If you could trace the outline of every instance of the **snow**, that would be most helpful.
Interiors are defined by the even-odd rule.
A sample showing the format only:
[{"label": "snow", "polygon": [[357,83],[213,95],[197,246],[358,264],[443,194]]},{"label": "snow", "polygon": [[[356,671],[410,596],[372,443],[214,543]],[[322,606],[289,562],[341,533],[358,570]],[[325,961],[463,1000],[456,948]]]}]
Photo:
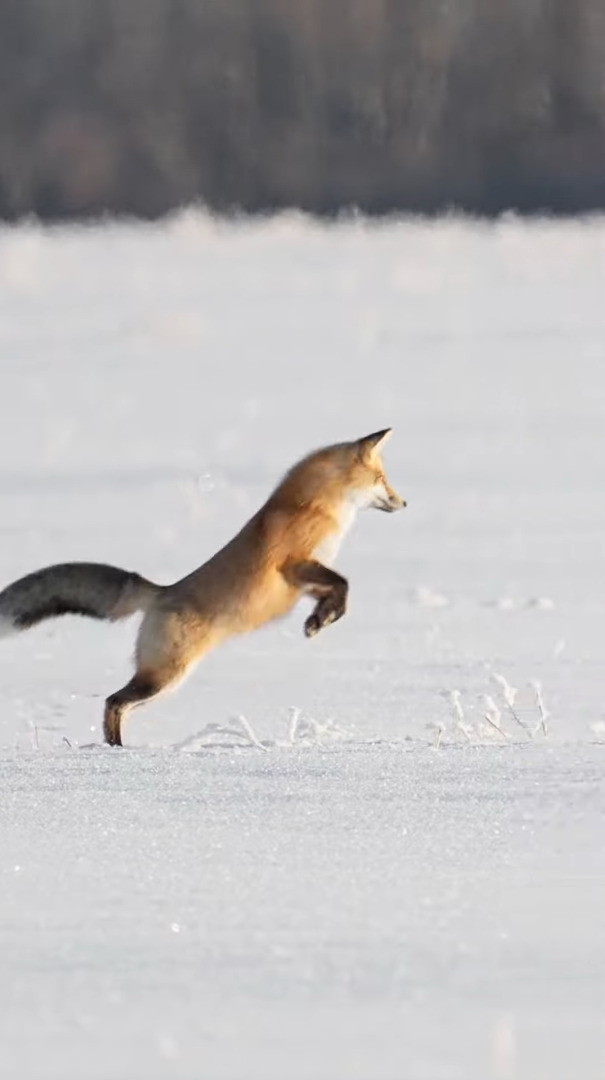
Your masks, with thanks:
[{"label": "snow", "polygon": [[308,642],[301,631],[308,604],[285,621],[212,653],[177,692],[143,708],[126,723],[124,751],[101,747],[102,699],[129,679],[134,626],[63,619],[2,641],[0,652],[0,1075],[17,1080],[283,1080],[562,1080],[605,1076],[605,716],[602,669],[605,504],[601,498],[605,404],[605,221],[474,224],[460,220],[319,226],[296,215],[226,225],[192,210],[158,226],[128,224],[46,230],[34,223],[0,230],[0,471],[2,583],[53,561],[101,559],[167,582],[197,566],[238,528],[291,463],[317,445],[394,426],[384,457],[388,480],[409,504],[399,515],[360,513],[336,561],[352,587],[347,617]]}]

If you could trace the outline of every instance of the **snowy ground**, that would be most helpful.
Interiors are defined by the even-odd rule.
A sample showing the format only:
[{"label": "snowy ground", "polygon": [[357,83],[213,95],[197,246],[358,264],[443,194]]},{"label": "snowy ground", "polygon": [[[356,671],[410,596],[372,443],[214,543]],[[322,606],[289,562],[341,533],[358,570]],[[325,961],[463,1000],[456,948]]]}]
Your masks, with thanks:
[{"label": "snowy ground", "polygon": [[[45,231],[33,225],[0,232],[0,584],[43,564],[72,558],[111,561],[167,582],[197,565],[240,526],[291,462],[314,446],[393,425],[386,472],[410,507],[395,517],[369,513],[359,520],[337,562],[352,584],[349,616],[310,643],[301,636],[304,613],[211,655],[177,694],[142,710],[128,723],[124,752],[99,747],[102,698],[128,679],[133,628],[65,619],[0,644],[0,1074],[8,1080],[436,1080],[601,1080],[605,1075],[605,697],[603,690],[605,223],[474,226],[459,222],[323,228],[291,216],[266,224],[222,226],[188,213],[163,226]],[[520,690],[511,716],[494,673]],[[533,683],[538,681],[549,716],[542,724]]]}]

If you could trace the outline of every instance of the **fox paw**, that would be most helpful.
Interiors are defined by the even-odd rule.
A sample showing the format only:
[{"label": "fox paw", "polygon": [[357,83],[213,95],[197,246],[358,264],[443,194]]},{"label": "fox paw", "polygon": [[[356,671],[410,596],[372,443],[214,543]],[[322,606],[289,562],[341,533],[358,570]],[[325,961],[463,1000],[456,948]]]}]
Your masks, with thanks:
[{"label": "fox paw", "polygon": [[328,626],[336,620],[337,614],[335,610],[330,610],[321,614],[313,613],[307,618],[304,627],[304,632],[307,637],[313,637],[322,629]]},{"label": "fox paw", "polygon": [[306,637],[310,638],[316,635],[322,627],[322,624],[317,615],[311,614],[306,620],[304,626],[304,632]]}]

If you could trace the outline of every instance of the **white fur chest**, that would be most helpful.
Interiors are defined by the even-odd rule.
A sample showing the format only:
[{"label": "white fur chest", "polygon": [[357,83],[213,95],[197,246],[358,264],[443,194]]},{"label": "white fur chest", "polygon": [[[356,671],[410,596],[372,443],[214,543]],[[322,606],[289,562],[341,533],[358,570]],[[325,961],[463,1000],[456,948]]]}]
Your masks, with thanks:
[{"label": "white fur chest", "polygon": [[354,521],[358,508],[355,502],[349,501],[342,506],[338,527],[324,538],[313,552],[313,558],[327,567],[331,566],[337,555],[343,540]]}]

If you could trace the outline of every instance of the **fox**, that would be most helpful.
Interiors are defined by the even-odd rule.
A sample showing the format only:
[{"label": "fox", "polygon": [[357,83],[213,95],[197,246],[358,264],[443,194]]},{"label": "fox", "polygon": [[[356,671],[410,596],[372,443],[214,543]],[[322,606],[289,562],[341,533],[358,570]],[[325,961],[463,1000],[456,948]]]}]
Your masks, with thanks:
[{"label": "fox", "polygon": [[135,572],[94,562],[71,562],[49,566],[22,577],[0,592],[0,635],[21,631],[52,617],[75,614],[114,622],[141,612],[143,616],[135,645],[135,672],[128,683],[105,699],[103,739],[111,746],[122,746],[122,722],[132,709],[175,687],[208,651],[234,635],[250,632],[287,614],[302,597],[311,597],[315,606],[304,622],[304,634],[310,639],[346,614],[349,582],[331,566],[358,510],[371,507],[391,513],[407,505],[386,480],[380,451],[393,430],[388,428],[349,442],[337,443],[312,452],[292,467],[258,511],[229,542],[200,567],[171,585],[160,585]]}]

